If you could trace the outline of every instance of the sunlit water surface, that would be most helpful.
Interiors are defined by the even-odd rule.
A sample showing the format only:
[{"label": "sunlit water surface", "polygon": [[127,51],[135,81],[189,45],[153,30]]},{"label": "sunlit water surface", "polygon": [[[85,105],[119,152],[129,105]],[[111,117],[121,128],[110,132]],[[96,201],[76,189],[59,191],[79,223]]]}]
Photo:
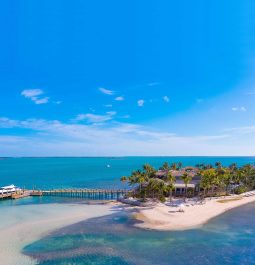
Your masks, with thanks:
[{"label": "sunlit water surface", "polygon": [[196,265],[201,264],[255,264],[255,204],[253,203],[239,208],[235,209],[216,218],[200,229],[177,232],[164,232],[145,230],[133,227],[133,220],[129,218],[123,213],[119,213],[99,218],[92,219],[61,229],[38,241],[28,246],[24,249],[24,253],[30,255],[38,260],[40,265],[100,265],[123,265],[130,264],[143,265],[192,264]]},{"label": "sunlit water surface", "polygon": [[[119,265],[134,264],[139,265],[192,264],[197,265],[216,264],[255,264],[255,204],[249,204],[218,217],[200,229],[178,232],[161,232],[138,229],[133,226],[133,221],[123,214],[117,213],[109,216],[92,219],[58,230],[46,237],[25,247],[24,253],[37,259],[40,265]],[[34,186],[44,189],[66,187],[64,188],[77,187],[112,188],[123,187],[119,180],[122,175],[128,175],[133,169],[141,168],[144,163],[149,163],[156,167],[160,166],[164,161],[173,162],[183,161],[183,165],[194,165],[198,163],[214,163],[221,160],[224,165],[236,162],[240,165],[255,162],[255,157],[130,157],[121,158],[13,158],[0,160],[0,186],[7,185],[12,183],[22,187],[32,188]],[[26,198],[19,200],[0,200],[0,211],[8,214],[8,209],[13,206],[34,204],[38,205],[48,203],[83,203],[82,199],[60,198],[47,197],[41,198]],[[11,224],[13,220],[7,220]]]}]

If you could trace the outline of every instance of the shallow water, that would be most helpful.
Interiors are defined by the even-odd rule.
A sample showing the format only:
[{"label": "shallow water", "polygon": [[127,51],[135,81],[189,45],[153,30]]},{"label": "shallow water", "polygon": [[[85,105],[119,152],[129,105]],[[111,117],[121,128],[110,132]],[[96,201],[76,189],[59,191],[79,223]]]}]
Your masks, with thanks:
[{"label": "shallow water", "polygon": [[108,216],[92,219],[61,229],[42,239],[28,246],[24,250],[25,253],[30,255],[38,260],[40,265],[90,265],[104,265],[122,265],[131,264],[142,265],[146,264],[150,265],[155,264],[159,265],[176,264],[198,265],[201,264],[255,264],[255,204],[253,203],[233,210],[222,215],[214,219],[200,229],[174,232],[164,232],[145,230],[133,227],[133,220],[131,220],[124,214],[119,213]]},{"label": "shallow water", "polygon": [[0,231],[0,264],[9,265],[22,265],[35,264],[35,260],[23,255],[21,252],[26,245],[39,239],[49,233],[49,232],[57,229],[89,218],[103,216],[112,213],[112,205],[89,205],[82,203],[71,204],[61,203],[40,204],[36,203],[37,204],[32,204],[5,206],[1,206]]},{"label": "shallow water", "polygon": [[[255,204],[250,204],[234,210],[216,218],[201,229],[178,232],[164,232],[150,231],[134,228],[131,221],[127,216],[116,213],[110,216],[92,219],[61,229],[42,239],[26,247],[23,252],[38,259],[41,265],[123,265],[130,264],[143,265],[190,264],[194,265],[205,264],[255,264]],[[121,187],[119,179],[122,175],[128,175],[134,169],[141,168],[144,163],[149,163],[156,167],[160,166],[164,161],[173,162],[182,161],[184,166],[200,163],[214,163],[219,160],[225,165],[236,162],[240,165],[255,162],[255,157],[124,157],[122,158],[12,158],[0,161],[0,186],[7,185],[12,183],[19,186],[29,188],[35,187],[45,189],[53,188],[88,187],[98,188]],[[7,213],[13,206],[32,205],[37,205],[53,203],[83,203],[82,199],[56,197],[26,198],[18,200],[0,200],[0,211]],[[18,220],[10,220],[5,218],[10,225]],[[0,218],[0,226],[4,224],[4,220]]]}]

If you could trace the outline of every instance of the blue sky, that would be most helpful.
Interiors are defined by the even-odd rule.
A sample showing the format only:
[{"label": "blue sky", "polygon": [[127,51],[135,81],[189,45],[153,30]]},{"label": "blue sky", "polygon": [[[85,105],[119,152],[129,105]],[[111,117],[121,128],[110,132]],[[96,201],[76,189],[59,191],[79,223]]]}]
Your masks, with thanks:
[{"label": "blue sky", "polygon": [[255,4],[253,0],[211,1],[176,1],[158,0],[123,1],[111,0],[77,1],[50,0],[38,1],[29,0],[21,1],[4,1],[0,3],[0,22],[1,28],[0,59],[0,156],[62,156],[147,155],[255,155],[253,147],[255,143],[255,88],[254,84],[255,26],[254,14]]}]

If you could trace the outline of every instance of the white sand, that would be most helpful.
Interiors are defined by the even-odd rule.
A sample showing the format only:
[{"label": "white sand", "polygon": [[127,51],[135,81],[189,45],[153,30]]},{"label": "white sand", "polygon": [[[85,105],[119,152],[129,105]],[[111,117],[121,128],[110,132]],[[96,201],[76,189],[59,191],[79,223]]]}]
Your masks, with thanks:
[{"label": "white sand", "polygon": [[29,205],[5,207],[1,208],[0,229],[0,264],[9,265],[29,265],[36,264],[36,261],[22,254],[21,251],[23,247],[37,240],[43,236],[54,230],[89,218],[103,216],[111,213],[112,204],[100,205],[68,204],[45,204],[43,205]]},{"label": "white sand", "polygon": [[[36,261],[21,253],[22,249],[27,245],[39,239],[54,230],[86,219],[110,214],[115,210],[112,204],[98,205],[70,204],[45,204],[43,205],[34,205],[10,206],[1,208],[0,229],[0,264],[11,265],[31,265],[36,264]],[[228,210],[248,203],[255,202],[255,196],[244,197],[239,200],[225,202],[224,204],[217,201],[225,198],[217,199],[207,199],[205,204],[196,204],[192,206],[195,202],[189,201],[185,204],[184,213],[178,212],[179,207],[169,206],[169,203],[163,204],[160,203],[155,206],[146,208],[138,207],[127,207],[123,205],[116,208],[120,210],[128,208],[135,209],[137,212],[135,216],[139,220],[144,221],[136,226],[147,229],[166,230],[182,230],[194,228],[202,225],[212,218],[223,213]],[[238,196],[232,196],[232,198],[238,198]],[[225,199],[231,199],[226,197]]]},{"label": "white sand", "polygon": [[[144,208],[140,207],[135,207],[138,212],[135,216],[138,220],[143,221],[135,226],[142,228],[161,230],[184,230],[198,227],[204,224],[213,218],[229,210],[234,208],[248,203],[255,202],[255,196],[247,197],[231,196],[231,198],[241,198],[240,200],[230,201],[223,203],[218,202],[218,200],[224,200],[224,198],[216,199],[206,199],[206,202],[203,204],[195,204],[193,207],[194,201],[189,201],[184,204],[184,212],[179,212],[180,207],[169,206],[169,203],[163,204],[160,203],[155,206],[151,207]],[[226,200],[229,200],[230,198],[225,197]]]}]

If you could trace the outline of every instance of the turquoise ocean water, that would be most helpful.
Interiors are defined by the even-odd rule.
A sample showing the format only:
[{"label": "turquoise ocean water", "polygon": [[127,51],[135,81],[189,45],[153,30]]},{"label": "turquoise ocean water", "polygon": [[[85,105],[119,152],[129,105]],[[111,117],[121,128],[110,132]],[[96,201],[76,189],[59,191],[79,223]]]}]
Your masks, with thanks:
[{"label": "turquoise ocean water", "polygon": [[212,220],[206,225],[200,229],[175,232],[164,232],[144,230],[132,227],[132,222],[124,215],[112,215],[104,217],[92,219],[61,229],[42,239],[28,246],[24,249],[24,253],[30,255],[38,260],[40,265],[170,265],[174,264],[179,265],[241,265],[255,264],[255,204],[249,204],[226,213]]},{"label": "turquoise ocean water", "polygon": [[132,170],[141,168],[143,164],[148,163],[156,167],[161,166],[163,162],[167,161],[169,163],[181,161],[184,166],[190,165],[194,165],[198,163],[213,164],[217,161],[221,161],[224,165],[228,165],[236,161],[240,166],[247,163],[255,164],[255,157],[113,157],[111,158],[9,158],[0,160],[0,186],[14,184],[21,187],[30,188],[34,187],[43,189],[54,188],[71,188],[69,187],[98,188],[119,187],[122,185],[119,180],[122,175],[129,175]]},{"label": "turquoise ocean water", "polygon": [[[44,238],[25,247],[24,253],[38,259],[40,265],[131,265],[137,265],[196,264],[255,264],[255,204],[252,203],[241,208],[237,208],[214,219],[202,228],[180,232],[165,232],[151,231],[134,228],[132,221],[122,213],[116,213],[109,216],[91,219],[56,231]],[[225,165],[236,162],[240,165],[255,162],[255,157],[125,157],[121,158],[12,158],[0,160],[0,185],[15,184],[22,187],[31,188],[35,186],[39,188],[78,187],[94,187],[98,188],[111,187],[122,187],[119,178],[123,175],[127,175],[134,169],[140,168],[145,163],[149,163],[156,167],[160,166],[165,160],[170,163],[180,161],[185,165],[194,165],[198,163],[214,163],[219,160]],[[70,202],[71,198],[54,198],[27,198],[15,201],[5,200],[0,201],[0,211],[13,205],[36,204],[57,202],[61,203]]]}]

